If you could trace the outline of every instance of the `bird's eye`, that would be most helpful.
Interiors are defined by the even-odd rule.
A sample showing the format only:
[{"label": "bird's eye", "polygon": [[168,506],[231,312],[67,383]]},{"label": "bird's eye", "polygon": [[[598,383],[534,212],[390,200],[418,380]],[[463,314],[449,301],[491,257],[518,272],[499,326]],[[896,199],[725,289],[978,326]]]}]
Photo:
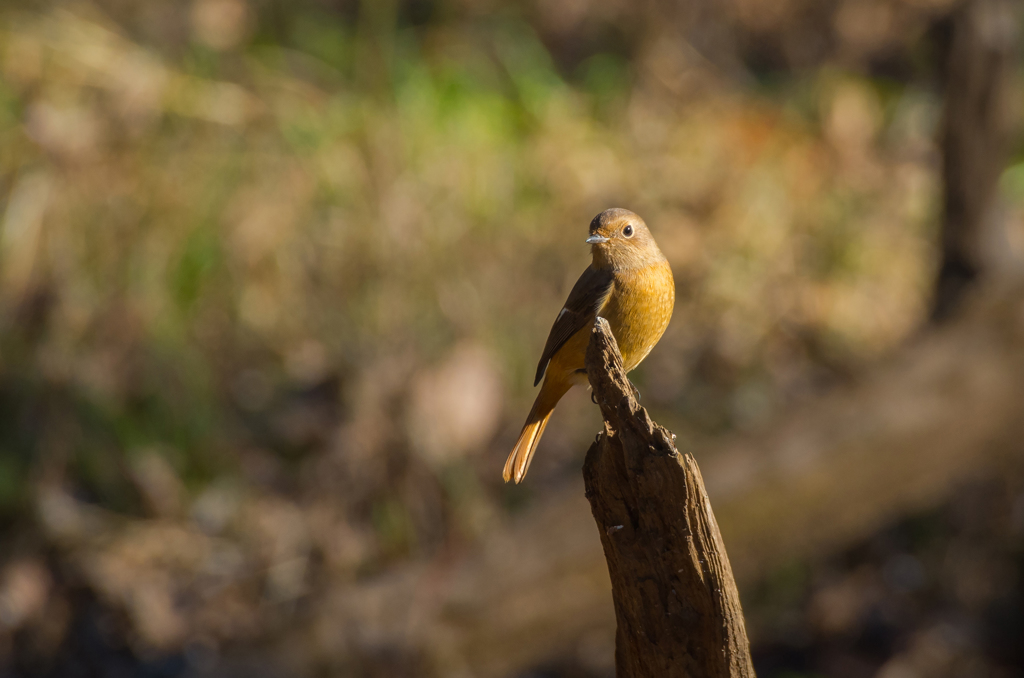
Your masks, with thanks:
[{"label": "bird's eye", "polygon": [[628,238],[632,236],[634,231],[632,225],[627,225],[623,230],[623,235]]}]

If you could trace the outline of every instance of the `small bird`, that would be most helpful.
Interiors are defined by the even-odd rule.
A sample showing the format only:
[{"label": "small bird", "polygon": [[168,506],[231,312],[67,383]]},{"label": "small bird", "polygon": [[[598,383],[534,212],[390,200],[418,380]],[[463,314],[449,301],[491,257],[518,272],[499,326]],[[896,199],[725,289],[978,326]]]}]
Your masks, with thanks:
[{"label": "small bird", "polygon": [[516,444],[505,463],[503,474],[504,480],[519,483],[524,478],[549,418],[560,399],[574,385],[588,383],[585,365],[585,355],[594,321],[599,316],[607,320],[616,339],[627,373],[637,367],[659,341],[670,321],[675,299],[675,285],[670,266],[651,235],[644,221],[632,211],[613,207],[601,213],[592,220],[586,242],[592,245],[592,262],[576,282],[551,329],[539,363],[534,384],[544,381]]}]

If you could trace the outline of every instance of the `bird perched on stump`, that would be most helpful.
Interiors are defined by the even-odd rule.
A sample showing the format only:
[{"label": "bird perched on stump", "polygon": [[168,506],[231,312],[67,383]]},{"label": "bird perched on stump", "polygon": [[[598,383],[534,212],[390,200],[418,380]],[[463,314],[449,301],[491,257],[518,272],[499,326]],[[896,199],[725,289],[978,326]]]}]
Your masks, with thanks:
[{"label": "bird perched on stump", "polygon": [[638,366],[660,339],[668,325],[673,311],[675,288],[670,266],[641,218],[630,210],[612,208],[601,213],[592,220],[586,242],[592,245],[592,262],[575,284],[552,326],[537,369],[535,385],[543,379],[543,383],[516,444],[506,462],[503,473],[504,480],[519,483],[525,476],[545,427],[557,403],[574,384],[588,384],[585,363],[585,356],[594,320],[599,316],[607,320],[616,339],[627,373]]}]

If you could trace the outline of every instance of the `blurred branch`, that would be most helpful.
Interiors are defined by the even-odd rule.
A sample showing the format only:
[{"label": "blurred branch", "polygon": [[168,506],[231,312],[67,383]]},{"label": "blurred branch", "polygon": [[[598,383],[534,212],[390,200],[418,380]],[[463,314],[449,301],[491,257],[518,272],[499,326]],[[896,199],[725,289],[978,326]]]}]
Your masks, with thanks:
[{"label": "blurred branch", "polygon": [[634,397],[616,342],[607,321],[599,317],[593,328],[586,361],[589,379],[605,420],[605,430],[591,446],[583,468],[586,491],[599,530],[611,577],[618,629],[616,637],[616,675],[622,677],[704,676],[754,676],[738,592],[726,551],[697,465],[691,455],[681,455],[675,448],[670,432],[653,422]]},{"label": "blurred branch", "polygon": [[989,242],[995,228],[994,201],[998,181],[1007,157],[1010,138],[1009,125],[1010,76],[1017,33],[1014,11],[1007,0],[971,0],[961,4],[948,19],[950,34],[945,55],[944,129],[940,143],[943,159],[944,196],[940,266],[932,315],[935,320],[945,319],[954,311],[965,289],[992,266]]},{"label": "blurred branch", "polygon": [[[1024,280],[1001,287],[984,286],[956,318],[907,347],[851,388],[834,392],[805,405],[768,429],[736,438],[707,454],[703,466],[717,519],[729,544],[736,577],[741,584],[785,562],[835,551],[905,514],[935,505],[966,479],[995,468],[1019,451],[1024,427]],[[343,621],[344,632],[377,646],[392,644],[423,649],[442,670],[462,667],[479,676],[506,676],[562,654],[591,637],[610,643],[615,621],[608,602],[608,575],[590,535],[592,517],[575,486],[558,493],[505,530],[491,532],[477,550],[454,562],[413,565],[324,601],[320,616]]]}]

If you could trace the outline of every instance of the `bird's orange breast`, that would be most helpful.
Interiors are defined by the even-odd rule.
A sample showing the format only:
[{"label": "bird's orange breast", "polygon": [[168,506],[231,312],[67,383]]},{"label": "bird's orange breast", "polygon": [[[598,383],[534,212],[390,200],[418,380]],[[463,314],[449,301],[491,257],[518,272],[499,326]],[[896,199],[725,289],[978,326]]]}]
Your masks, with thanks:
[{"label": "bird's orange breast", "polygon": [[[663,261],[645,267],[616,271],[611,291],[607,300],[597,314],[607,320],[616,339],[627,372],[638,366],[658,342],[669,324],[674,307],[675,289],[673,277],[668,263]],[[560,383],[567,389],[574,383],[586,384],[585,355],[591,332],[589,325],[576,332],[553,356],[546,372],[547,379]]]},{"label": "bird's orange breast", "polygon": [[626,371],[634,369],[650,352],[666,330],[673,312],[675,296],[674,280],[668,263],[663,261],[646,267],[616,272],[612,293],[599,314],[608,320],[613,333],[618,343]]}]

